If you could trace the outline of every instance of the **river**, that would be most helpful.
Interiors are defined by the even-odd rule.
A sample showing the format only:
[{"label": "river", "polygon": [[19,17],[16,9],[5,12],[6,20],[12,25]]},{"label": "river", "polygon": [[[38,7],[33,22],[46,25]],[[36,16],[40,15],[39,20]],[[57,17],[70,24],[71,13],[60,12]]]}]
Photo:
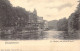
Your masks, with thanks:
[{"label": "river", "polygon": [[48,31],[44,31],[45,37],[44,35],[44,39],[53,39],[51,40],[59,39],[63,39],[63,35],[60,35],[64,32],[62,31],[58,31],[54,30],[50,30]]}]

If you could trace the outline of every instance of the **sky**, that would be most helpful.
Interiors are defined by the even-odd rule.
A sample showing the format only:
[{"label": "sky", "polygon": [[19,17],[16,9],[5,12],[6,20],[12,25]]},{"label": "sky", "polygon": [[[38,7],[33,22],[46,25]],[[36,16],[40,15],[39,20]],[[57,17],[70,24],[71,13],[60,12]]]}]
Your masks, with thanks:
[{"label": "sky", "polygon": [[24,8],[28,11],[34,12],[33,11],[35,8],[37,11],[37,15],[43,17],[43,19],[48,20],[46,21],[57,20],[64,18],[64,17],[68,18],[71,14],[72,13],[76,10],[76,8],[79,3],[77,1],[79,0],[10,0],[11,4],[15,7],[19,6]]}]

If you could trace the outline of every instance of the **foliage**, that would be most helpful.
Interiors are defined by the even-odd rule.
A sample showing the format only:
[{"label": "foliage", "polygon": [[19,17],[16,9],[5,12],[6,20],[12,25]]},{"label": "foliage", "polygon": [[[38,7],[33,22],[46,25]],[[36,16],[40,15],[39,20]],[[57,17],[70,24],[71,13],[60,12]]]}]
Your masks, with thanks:
[{"label": "foliage", "polygon": [[60,19],[57,24],[57,29],[60,31],[67,31],[68,29],[68,20],[65,18],[61,19]]},{"label": "foliage", "polygon": [[21,26],[27,23],[28,21],[29,12],[27,12],[24,8],[18,7],[12,7],[12,6],[8,0],[0,0],[0,26],[3,27],[8,27],[17,26]]},{"label": "foliage", "polygon": [[80,22],[79,24],[80,19],[79,21],[80,17],[80,2],[79,4],[76,11],[69,16],[68,23],[68,27],[70,33],[70,31],[73,32],[79,30],[79,26]]}]

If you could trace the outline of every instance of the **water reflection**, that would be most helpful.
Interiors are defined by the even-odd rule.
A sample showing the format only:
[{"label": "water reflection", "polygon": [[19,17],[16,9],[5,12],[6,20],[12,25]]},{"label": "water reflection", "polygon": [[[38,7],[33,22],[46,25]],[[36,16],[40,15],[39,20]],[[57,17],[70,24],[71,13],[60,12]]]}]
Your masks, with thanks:
[{"label": "water reflection", "polygon": [[74,34],[69,33],[66,31],[48,31],[44,32],[43,40],[44,39],[50,39],[54,40],[58,39],[67,40],[72,40],[79,39],[79,34],[76,32],[72,33]]},{"label": "water reflection", "polygon": [[52,40],[61,39],[68,39],[69,37],[69,36],[68,32],[60,31],[46,31],[48,32],[44,32],[44,37],[43,35],[44,38],[42,39],[54,39]]}]

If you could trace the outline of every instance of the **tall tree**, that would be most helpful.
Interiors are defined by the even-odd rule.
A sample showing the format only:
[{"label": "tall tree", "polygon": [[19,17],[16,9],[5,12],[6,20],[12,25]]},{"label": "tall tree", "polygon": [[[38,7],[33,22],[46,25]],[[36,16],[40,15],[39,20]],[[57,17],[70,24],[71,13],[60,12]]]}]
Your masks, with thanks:
[{"label": "tall tree", "polygon": [[68,29],[68,20],[65,18],[61,19],[60,19],[57,24],[58,29],[57,27],[57,29],[60,31],[67,31]]}]

